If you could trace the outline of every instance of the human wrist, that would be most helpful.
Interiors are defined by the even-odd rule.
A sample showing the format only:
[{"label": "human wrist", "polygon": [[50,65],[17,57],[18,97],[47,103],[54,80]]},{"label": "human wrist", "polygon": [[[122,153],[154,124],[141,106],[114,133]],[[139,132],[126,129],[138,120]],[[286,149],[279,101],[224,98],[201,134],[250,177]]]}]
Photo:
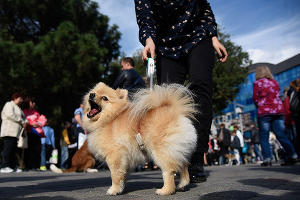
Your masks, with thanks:
[{"label": "human wrist", "polygon": [[150,37],[149,36],[146,40],[145,44],[147,45],[154,44],[154,42],[152,38]]},{"label": "human wrist", "polygon": [[218,40],[217,36],[213,36],[212,39],[213,42],[218,41]]}]

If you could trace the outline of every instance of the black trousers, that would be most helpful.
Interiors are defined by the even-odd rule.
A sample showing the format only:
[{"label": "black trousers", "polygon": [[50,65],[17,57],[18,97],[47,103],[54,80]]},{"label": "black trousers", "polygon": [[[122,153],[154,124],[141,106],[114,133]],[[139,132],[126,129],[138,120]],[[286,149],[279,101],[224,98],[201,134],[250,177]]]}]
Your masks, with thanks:
[{"label": "black trousers", "polygon": [[40,158],[41,152],[41,137],[32,132],[28,132],[28,147],[25,152],[25,168],[30,169],[35,169],[40,168],[40,164],[41,156]]},{"label": "black trousers", "polygon": [[5,136],[7,137],[3,137],[3,146],[2,159],[2,168],[9,167],[13,169],[16,167],[16,158],[17,142],[17,138],[15,137],[11,137]]},{"label": "black trousers", "polygon": [[215,55],[211,40],[207,39],[202,41],[187,55],[178,60],[172,59],[166,57],[158,56],[157,61],[157,76],[158,84],[167,83],[175,83],[184,84],[187,79],[189,80],[190,90],[195,94],[195,101],[199,113],[195,116],[197,120],[193,122],[198,135],[196,152],[192,155],[191,162],[191,166],[203,166],[203,154],[207,151],[211,124],[212,120],[212,90],[213,84],[212,77],[213,69],[215,62]]},{"label": "black trousers", "polygon": [[296,137],[294,146],[296,150],[296,154],[297,152],[299,158],[300,154],[300,117],[299,115],[297,116],[293,116],[293,120],[295,121],[296,129]]}]

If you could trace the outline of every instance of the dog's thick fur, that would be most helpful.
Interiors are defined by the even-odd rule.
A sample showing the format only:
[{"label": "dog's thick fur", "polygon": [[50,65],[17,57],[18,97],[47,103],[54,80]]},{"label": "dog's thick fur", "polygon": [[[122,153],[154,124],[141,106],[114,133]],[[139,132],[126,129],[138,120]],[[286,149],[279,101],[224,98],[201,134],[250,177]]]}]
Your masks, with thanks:
[{"label": "dog's thick fur", "polygon": [[76,151],[76,152],[72,158],[72,161],[71,168],[64,170],[61,169],[56,167],[54,164],[51,164],[50,167],[51,171],[55,172],[56,173],[62,173],[81,172],[97,172],[97,169],[90,169],[93,168],[95,164],[95,160],[93,156],[89,151],[88,148],[87,141],[84,142],[84,143],[78,151]]},{"label": "dog's thick fur", "polygon": [[[99,159],[105,160],[111,172],[112,186],[108,189],[107,194],[112,195],[120,194],[123,190],[126,176],[131,168],[135,167],[139,163],[145,161],[145,153],[152,158],[162,171],[164,184],[162,188],[155,191],[160,195],[168,195],[175,192],[174,172],[178,172],[181,174],[179,183],[177,188],[182,189],[190,183],[188,169],[189,159],[196,146],[197,136],[196,132],[191,120],[195,111],[192,95],[186,87],[175,84],[159,86],[155,86],[153,90],[144,89],[135,94],[132,102],[128,102],[128,94],[127,90],[118,89],[114,90],[110,88],[103,83],[98,83],[92,90],[85,95],[84,100],[84,109],[83,126],[89,133],[87,137],[89,150]],[[137,132],[140,132],[145,148],[143,152],[140,147],[136,139]],[[96,113],[95,105],[99,106]]]}]

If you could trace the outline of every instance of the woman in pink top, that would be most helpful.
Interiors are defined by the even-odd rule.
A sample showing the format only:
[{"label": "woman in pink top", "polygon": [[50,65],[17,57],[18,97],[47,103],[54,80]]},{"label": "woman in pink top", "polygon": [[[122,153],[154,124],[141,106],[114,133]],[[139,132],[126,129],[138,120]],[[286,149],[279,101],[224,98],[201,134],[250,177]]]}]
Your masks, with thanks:
[{"label": "woman in pink top", "polygon": [[[41,137],[33,131],[33,128],[36,128],[40,126],[37,122],[32,122],[34,123],[29,124],[26,128],[28,135],[28,148],[25,154],[25,165],[26,169],[30,170],[38,170],[40,167],[41,141]],[[35,109],[35,99],[32,97],[26,97],[24,101],[23,107],[23,111],[27,119],[34,121],[33,119],[39,118],[40,116],[39,112]]]},{"label": "woman in pink top", "polygon": [[271,127],[277,138],[280,142],[284,149],[287,154],[284,165],[289,165],[295,163],[297,159],[297,155],[293,146],[286,136],[284,130],[285,130],[284,119],[284,109],[283,104],[280,98],[280,88],[278,84],[274,79],[272,74],[267,66],[261,66],[256,68],[255,76],[256,80],[253,87],[253,98],[254,102],[257,107],[258,111],[258,119],[260,140],[264,162],[260,165],[265,166],[271,166],[271,161],[272,159],[270,146],[269,141],[269,134]]}]

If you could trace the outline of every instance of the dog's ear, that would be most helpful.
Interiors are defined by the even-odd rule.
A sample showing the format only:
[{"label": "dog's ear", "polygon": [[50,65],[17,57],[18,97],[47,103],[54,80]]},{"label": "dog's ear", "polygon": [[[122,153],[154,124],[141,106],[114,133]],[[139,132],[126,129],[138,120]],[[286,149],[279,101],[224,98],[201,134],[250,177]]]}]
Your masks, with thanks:
[{"label": "dog's ear", "polygon": [[128,100],[128,91],[124,89],[117,89],[116,91],[120,99],[123,99]]}]

